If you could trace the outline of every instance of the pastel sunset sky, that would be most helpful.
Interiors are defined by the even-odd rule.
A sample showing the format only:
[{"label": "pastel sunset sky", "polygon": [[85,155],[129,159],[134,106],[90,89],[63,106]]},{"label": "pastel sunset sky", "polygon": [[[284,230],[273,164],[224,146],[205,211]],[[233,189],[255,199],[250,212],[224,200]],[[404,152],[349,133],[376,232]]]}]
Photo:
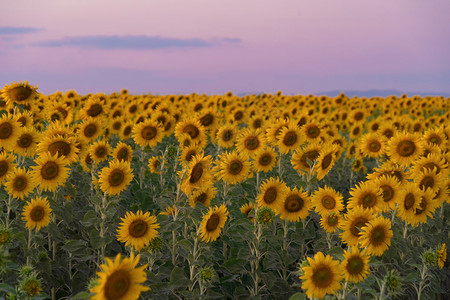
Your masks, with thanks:
[{"label": "pastel sunset sky", "polygon": [[0,85],[23,80],[39,85],[39,91],[46,94],[73,89],[82,94],[93,92],[111,93],[126,88],[132,93],[170,94],[191,93],[222,94],[230,90],[236,94],[282,91],[286,94],[306,94],[337,90],[393,89],[405,92],[450,93],[450,0],[384,0],[372,1],[350,0],[90,0],[0,0]]}]

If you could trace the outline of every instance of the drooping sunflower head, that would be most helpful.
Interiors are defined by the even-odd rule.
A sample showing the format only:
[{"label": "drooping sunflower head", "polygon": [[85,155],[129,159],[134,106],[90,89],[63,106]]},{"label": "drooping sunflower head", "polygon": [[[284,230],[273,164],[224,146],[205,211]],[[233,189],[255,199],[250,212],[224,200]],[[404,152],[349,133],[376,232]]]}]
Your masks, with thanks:
[{"label": "drooping sunflower head", "polygon": [[139,251],[147,245],[148,245],[149,241],[158,235],[158,231],[159,225],[156,221],[157,221],[155,216],[151,216],[149,212],[138,211],[136,214],[131,212],[126,213],[125,217],[121,218],[122,221],[119,225],[117,232],[117,238],[120,242],[124,242],[126,246],[133,247],[137,251]]},{"label": "drooping sunflower head", "polygon": [[19,83],[15,82],[8,85],[8,84],[3,87],[0,94],[6,101],[9,105],[13,105],[14,103],[19,104],[24,104],[22,105],[28,104],[35,99],[38,95],[37,88],[38,90],[37,84],[35,88],[26,81],[22,82],[20,81]]},{"label": "drooping sunflower head", "polygon": [[46,197],[42,198],[43,197],[36,197],[27,202],[23,210],[22,215],[22,220],[26,221],[25,227],[30,230],[36,228],[36,230],[40,230],[42,228],[47,226],[50,222],[50,218],[52,210],[48,201]]}]

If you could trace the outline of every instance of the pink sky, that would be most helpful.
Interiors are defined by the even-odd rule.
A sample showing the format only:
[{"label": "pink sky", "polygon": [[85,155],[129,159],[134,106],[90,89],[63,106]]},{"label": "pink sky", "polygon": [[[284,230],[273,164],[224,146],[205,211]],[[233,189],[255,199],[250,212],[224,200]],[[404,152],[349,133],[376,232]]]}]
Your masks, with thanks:
[{"label": "pink sky", "polygon": [[448,16],[450,1],[444,0],[423,1],[395,0],[362,1],[358,0],[288,0],[278,1],[256,0],[128,0],[72,0],[8,1],[0,0],[4,2],[0,11],[0,85],[24,79],[39,85],[39,90],[44,93],[74,89],[80,93],[117,91],[126,87],[133,93],[197,93],[220,94],[230,91],[237,93],[248,92],[263,92],[274,93],[279,90],[287,94],[319,93],[331,90],[395,89],[404,92],[435,92],[450,93],[450,20]]}]

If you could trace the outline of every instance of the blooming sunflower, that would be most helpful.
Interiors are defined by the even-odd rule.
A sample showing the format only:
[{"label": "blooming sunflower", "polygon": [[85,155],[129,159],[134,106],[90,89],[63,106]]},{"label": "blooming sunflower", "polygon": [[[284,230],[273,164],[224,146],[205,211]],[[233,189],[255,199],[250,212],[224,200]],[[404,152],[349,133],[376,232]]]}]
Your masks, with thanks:
[{"label": "blooming sunflower", "polygon": [[423,135],[424,139],[428,144],[432,144],[437,146],[443,149],[446,143],[447,137],[445,136],[444,127],[441,125],[440,127],[436,127],[428,129]]},{"label": "blooming sunflower", "polygon": [[301,219],[305,219],[309,215],[309,211],[311,208],[311,200],[307,193],[302,191],[301,187],[299,191],[296,187],[293,190],[287,189],[285,196],[279,201],[277,206],[275,207],[275,211],[279,214],[281,219],[285,220],[292,222],[297,222]]},{"label": "blooming sunflower", "polygon": [[17,157],[13,154],[9,154],[6,152],[0,152],[0,185],[4,181],[9,173],[13,171],[17,164],[13,163],[13,162],[16,158]]},{"label": "blooming sunflower", "polygon": [[380,256],[389,248],[391,239],[393,237],[393,233],[391,229],[391,221],[388,219],[380,216],[371,220],[364,225],[361,230],[359,241],[362,247],[367,247],[367,254],[370,255]]},{"label": "blooming sunflower", "polygon": [[146,148],[147,146],[151,148],[155,146],[160,142],[161,142],[164,136],[163,130],[163,126],[159,122],[149,119],[145,120],[145,121],[138,124],[134,126],[133,131],[133,138],[136,144]]},{"label": "blooming sunflower", "polygon": [[20,198],[22,201],[24,197],[28,196],[29,193],[32,192],[35,187],[35,182],[32,180],[30,172],[22,168],[17,168],[7,175],[7,179],[5,185],[5,190],[11,195],[15,198]]},{"label": "blooming sunflower", "polygon": [[215,206],[214,208],[210,207],[208,213],[202,217],[203,219],[200,225],[200,229],[199,230],[202,241],[208,242],[217,240],[221,232],[222,227],[223,228],[228,217],[229,212],[224,204],[219,207]]},{"label": "blooming sunflower", "polygon": [[182,190],[185,194],[189,195],[194,189],[203,189],[208,186],[212,185],[212,181],[213,177],[210,170],[211,160],[210,162],[211,156],[205,156],[202,154],[198,154],[200,155],[195,156],[193,160],[189,163],[186,173],[187,177],[183,179],[182,186]]},{"label": "blooming sunflower", "polygon": [[148,159],[148,166],[151,173],[160,174],[161,168],[161,164],[162,156],[153,156]]},{"label": "blooming sunflower", "polygon": [[338,145],[334,144],[325,144],[319,154],[316,165],[314,169],[316,173],[316,176],[318,180],[322,180],[328,173],[334,165],[337,159],[336,153],[337,154],[339,150],[339,149]]},{"label": "blooming sunflower", "polygon": [[238,152],[249,157],[254,157],[258,150],[264,147],[265,141],[260,129],[255,130],[250,128],[246,128],[241,130],[237,137],[236,143],[236,147]]},{"label": "blooming sunflower", "polygon": [[373,158],[377,158],[381,157],[384,153],[385,152],[386,144],[385,140],[380,134],[376,133],[369,133],[363,135],[360,140],[359,147],[359,151],[365,156],[371,157]]},{"label": "blooming sunflower", "polygon": [[27,111],[24,111],[20,113],[16,114],[17,120],[21,126],[22,127],[29,127],[33,126],[34,120],[33,115],[31,112]]},{"label": "blooming sunflower", "polygon": [[131,212],[127,212],[123,218],[121,218],[122,222],[119,224],[119,228],[117,230],[117,237],[118,241],[125,243],[125,246],[129,246],[133,247],[137,251],[139,251],[147,245],[148,245],[149,241],[158,235],[157,229],[161,226],[155,221],[157,221],[155,216],[151,216],[149,212],[144,213],[140,210],[135,214]]},{"label": "blooming sunflower", "polygon": [[332,233],[334,233],[338,227],[339,227],[342,220],[342,216],[338,213],[329,213],[331,214],[327,214],[321,215],[320,222],[321,227],[327,232]]},{"label": "blooming sunflower", "polygon": [[279,179],[270,178],[260,185],[261,193],[257,196],[256,200],[258,203],[259,208],[263,206],[268,207],[274,210],[284,198],[286,193],[288,192],[288,188],[284,182]]},{"label": "blooming sunflower", "polygon": [[320,152],[322,148],[322,144],[316,143],[312,143],[301,149],[297,149],[295,153],[293,153],[291,160],[291,164],[296,171],[301,172],[309,173],[311,168],[307,161],[313,162],[318,159]]},{"label": "blooming sunflower", "polygon": [[189,134],[191,140],[195,142],[200,144],[204,141],[206,141],[206,138],[205,129],[203,125],[201,125],[200,121],[192,119],[188,119],[177,123],[175,127],[175,136],[179,141],[183,134]]},{"label": "blooming sunflower", "polygon": [[58,157],[58,154],[52,155],[48,152],[44,152],[35,161],[38,165],[32,167],[31,175],[34,182],[40,188],[45,191],[55,191],[57,187],[65,183],[65,182],[69,176],[69,167],[68,169],[69,162],[62,156]]},{"label": "blooming sunflower", "polygon": [[131,137],[133,129],[134,126],[132,122],[128,120],[123,123],[119,133],[119,136],[122,141],[126,141],[127,140]]},{"label": "blooming sunflower", "polygon": [[438,264],[439,268],[443,269],[445,262],[446,262],[447,254],[446,244],[444,243],[442,244],[441,244],[437,250],[438,258]]},{"label": "blooming sunflower", "polygon": [[247,202],[240,207],[240,211],[244,214],[253,222],[254,220],[254,214],[251,215],[250,213],[253,211],[254,213],[254,204],[251,202]]},{"label": "blooming sunflower", "polygon": [[24,207],[22,214],[22,220],[26,221],[25,227],[30,230],[36,228],[36,230],[40,230],[42,228],[47,226],[50,222],[50,218],[52,210],[48,201],[46,197],[42,198],[43,197],[37,197],[30,200]]},{"label": "blooming sunflower", "polygon": [[402,165],[408,165],[420,157],[424,148],[422,138],[418,135],[405,132],[397,133],[393,138],[388,141],[387,149],[387,153],[390,157],[391,162]]},{"label": "blooming sunflower", "polygon": [[315,208],[315,211],[321,215],[321,216],[330,214],[331,213],[338,213],[344,208],[343,201],[343,196],[332,188],[325,185],[325,188],[320,188],[314,192],[311,198],[312,204]]},{"label": "blooming sunflower", "polygon": [[44,134],[44,138],[38,143],[37,148],[37,152],[40,156],[40,154],[48,152],[52,155],[56,155],[59,157],[63,157],[70,163],[76,162],[79,159],[78,154],[79,150],[76,146],[76,140],[72,137],[66,137],[59,135],[54,135],[50,137],[45,135]]},{"label": "blooming sunflower", "polygon": [[278,138],[279,135],[282,129],[288,125],[288,121],[284,119],[278,119],[270,121],[266,129],[266,141],[269,143],[273,146],[277,146]]},{"label": "blooming sunflower", "polygon": [[346,280],[356,283],[363,280],[369,273],[369,263],[370,257],[365,250],[360,251],[357,247],[353,247],[350,251],[344,249],[344,260],[342,261],[342,265],[343,275]]},{"label": "blooming sunflower", "polygon": [[367,209],[374,210],[379,210],[381,206],[380,204],[383,200],[382,196],[382,192],[379,187],[375,185],[371,182],[361,182],[359,185],[349,191],[351,196],[349,199],[347,206],[348,209],[351,209],[360,206]]},{"label": "blooming sunflower", "polygon": [[427,217],[429,217],[433,218],[432,214],[440,205],[441,204],[434,200],[435,192],[429,188],[424,191],[424,192],[420,200],[419,205],[415,210],[413,218],[411,218],[411,223],[413,226],[417,226],[421,223],[426,223],[427,221]]},{"label": "blooming sunflower", "polygon": [[198,155],[202,155],[204,150],[195,144],[194,144],[183,148],[183,149],[179,158],[180,161],[186,163],[187,163],[191,162],[194,157]]},{"label": "blooming sunflower", "polygon": [[411,224],[415,221],[415,210],[420,207],[420,202],[424,192],[413,182],[408,182],[401,187],[403,188],[399,191],[399,195],[397,199],[397,214],[399,218],[408,223]]},{"label": "blooming sunflower", "polygon": [[5,85],[1,91],[0,95],[5,99],[8,105],[13,105],[14,103],[19,104],[24,104],[22,105],[28,104],[38,96],[38,91],[37,93],[38,86],[34,87],[27,82],[29,81],[24,81],[22,84],[21,80],[19,83],[15,82],[10,84]]},{"label": "blooming sunflower", "polygon": [[340,280],[343,278],[342,273],[342,268],[338,260],[334,260],[329,254],[325,257],[322,252],[318,252],[313,259],[308,257],[308,265],[302,267],[303,276],[299,276],[302,281],[302,289],[306,290],[307,297],[323,298],[327,294],[335,294],[335,292],[341,288]]},{"label": "blooming sunflower", "polygon": [[82,120],[86,119],[90,117],[98,119],[103,119],[107,117],[109,113],[108,108],[105,104],[101,97],[97,95],[91,95],[79,112],[79,118]]},{"label": "blooming sunflower", "polygon": [[133,150],[130,146],[122,142],[119,142],[114,149],[112,154],[113,158],[119,161],[131,162],[132,158]]},{"label": "blooming sunflower", "polygon": [[212,199],[216,196],[217,190],[214,186],[209,186],[204,189],[200,189],[195,191],[190,195],[188,199],[189,205],[194,209],[197,203],[202,203],[205,207],[209,207]]},{"label": "blooming sunflower", "polygon": [[142,284],[148,279],[145,271],[147,264],[137,268],[140,258],[139,254],[135,257],[133,253],[128,257],[121,260],[121,255],[120,253],[115,257],[114,261],[106,257],[106,264],[103,264],[99,267],[103,270],[101,272],[97,272],[98,278],[97,280],[98,284],[91,289],[90,292],[96,294],[90,299],[97,300],[115,299],[126,300],[137,300],[142,292],[150,289]]},{"label": "blooming sunflower", "polygon": [[310,122],[302,126],[301,128],[302,132],[303,130],[304,136],[309,143],[317,142],[321,139],[320,138],[322,132],[321,127],[318,123],[314,122]]},{"label": "blooming sunflower", "polygon": [[251,173],[250,172],[250,163],[246,157],[239,153],[235,152],[226,153],[221,156],[220,161],[220,165],[219,178],[227,182],[227,184],[234,184],[239,183],[247,179]]},{"label": "blooming sunflower", "polygon": [[3,114],[0,118],[0,148],[3,147],[4,149],[11,150],[13,149],[18,138],[22,134],[22,129],[19,123],[16,118],[7,114]]},{"label": "blooming sunflower", "polygon": [[345,216],[345,219],[341,222],[340,227],[343,231],[341,234],[341,238],[344,243],[351,247],[358,245],[358,240],[360,233],[361,228],[367,224],[370,221],[375,218],[375,214],[371,210],[365,209],[359,206],[349,211],[348,210]]},{"label": "blooming sunflower", "polygon": [[281,129],[279,134],[277,137],[277,145],[281,153],[286,154],[290,151],[292,151],[300,147],[305,140],[303,132],[298,128],[295,122],[289,122],[286,126]]},{"label": "blooming sunflower", "polygon": [[110,161],[109,166],[103,168],[99,177],[99,181],[101,190],[109,195],[118,195],[122,191],[126,189],[134,177],[129,162],[113,160],[114,161]]},{"label": "blooming sunflower", "polygon": [[101,140],[97,140],[97,141],[93,143],[89,146],[88,151],[91,156],[92,160],[96,162],[97,163],[107,160],[111,152],[111,148],[110,144],[106,141]]},{"label": "blooming sunflower", "polygon": [[89,117],[83,121],[80,125],[79,132],[78,130],[79,137],[85,141],[86,142],[91,142],[101,135],[102,131],[102,126],[99,120],[95,118]]},{"label": "blooming sunflower", "polygon": [[22,132],[19,136],[16,142],[15,147],[13,147],[13,151],[19,155],[27,157],[31,157],[35,155],[36,153],[37,145],[40,137],[40,133],[39,133],[32,127],[22,127]]},{"label": "blooming sunflower", "polygon": [[423,169],[425,170],[421,172],[417,172],[412,178],[414,182],[418,185],[421,190],[425,191],[426,189],[430,189],[436,192],[445,185],[445,178],[442,172],[438,174],[436,173],[436,169],[431,170],[429,169]]},{"label": "blooming sunflower", "polygon": [[377,202],[377,207],[382,211],[395,210],[395,206],[399,193],[400,188],[400,184],[393,176],[383,175],[378,177],[371,181],[375,187],[379,187],[377,188],[381,190],[382,201]]},{"label": "blooming sunflower", "polygon": [[275,166],[277,162],[277,154],[273,148],[270,147],[261,149],[255,153],[255,156],[251,163],[252,165],[252,169],[257,172],[268,172],[272,170]]}]

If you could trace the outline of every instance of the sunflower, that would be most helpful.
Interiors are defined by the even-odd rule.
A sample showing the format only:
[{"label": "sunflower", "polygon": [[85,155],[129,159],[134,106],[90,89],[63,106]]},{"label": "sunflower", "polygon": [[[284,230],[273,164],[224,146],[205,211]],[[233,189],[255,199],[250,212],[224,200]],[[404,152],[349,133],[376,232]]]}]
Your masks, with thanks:
[{"label": "sunflower", "polygon": [[22,220],[26,221],[25,227],[30,230],[35,228],[39,231],[42,228],[47,226],[50,222],[50,218],[52,210],[46,197],[42,198],[43,197],[36,197],[27,202],[23,209],[22,216]]},{"label": "sunflower", "polygon": [[270,121],[266,129],[266,141],[273,146],[277,146],[278,141],[278,137],[282,129],[287,126],[289,122],[287,120],[283,119],[278,119]]},{"label": "sunflower", "polygon": [[0,148],[3,147],[4,149],[11,150],[13,149],[18,138],[22,134],[22,129],[16,118],[7,114],[3,114],[0,119]]},{"label": "sunflower", "polygon": [[188,119],[177,123],[175,127],[175,136],[179,141],[183,134],[189,134],[191,140],[197,143],[202,144],[205,140],[206,142],[205,126],[201,125],[200,121],[193,119]]},{"label": "sunflower", "polygon": [[219,121],[221,117],[220,113],[214,108],[210,107],[202,110],[198,113],[197,118],[200,122],[205,128],[205,129],[209,131],[213,131],[219,125]]},{"label": "sunflower", "polygon": [[97,163],[107,160],[111,152],[111,147],[109,143],[105,141],[101,140],[98,140],[90,145],[88,151],[91,156],[92,160],[96,162]]},{"label": "sunflower", "polygon": [[38,96],[38,91],[37,93],[38,86],[34,87],[27,82],[29,81],[24,81],[22,84],[21,80],[19,83],[15,82],[8,85],[5,85],[1,91],[0,96],[5,99],[8,105],[13,105],[14,103],[18,104],[22,104],[24,105],[28,104]]},{"label": "sunflower", "polygon": [[180,161],[186,163],[187,163],[191,162],[194,157],[198,155],[202,155],[204,153],[202,149],[195,144],[194,144],[183,148],[183,149],[179,158]]},{"label": "sunflower", "polygon": [[112,154],[113,158],[119,161],[131,162],[133,155],[133,149],[128,145],[122,142],[119,142],[114,149]]},{"label": "sunflower", "polygon": [[375,185],[371,182],[362,182],[357,186],[349,191],[351,196],[347,204],[347,208],[350,209],[360,206],[364,208],[377,211],[381,208],[380,202],[384,201],[382,197],[382,192],[379,187]]},{"label": "sunflower", "polygon": [[79,112],[79,119],[83,120],[88,118],[89,117],[100,119],[107,118],[108,114],[109,114],[108,109],[101,97],[97,95],[93,95],[89,97],[89,98]]},{"label": "sunflower", "polygon": [[18,121],[22,128],[23,127],[29,127],[33,126],[34,121],[32,112],[27,111],[23,111],[23,112],[16,114],[17,121]]},{"label": "sunflower", "polygon": [[392,177],[401,184],[406,183],[407,181],[407,175],[406,166],[397,165],[392,163],[388,161],[388,162],[383,163],[380,167],[376,167],[374,168],[375,172],[366,175],[367,179],[372,180],[373,180],[384,175]]},{"label": "sunflower", "polygon": [[229,212],[224,204],[219,207],[215,206],[214,208],[210,207],[208,213],[204,215],[200,227],[199,231],[202,241],[208,242],[217,240],[221,232],[222,227],[223,228],[228,217]]},{"label": "sunflower", "polygon": [[[241,213],[245,214],[253,223],[254,220],[254,213],[255,208],[253,203],[252,202],[248,202],[244,204],[240,207],[240,209]],[[253,212],[251,215],[252,210]]]},{"label": "sunflower", "polygon": [[189,197],[188,199],[189,205],[194,209],[197,203],[202,203],[205,207],[209,207],[212,199],[216,196],[217,190],[214,186],[210,186],[203,189],[197,190],[192,193]]},{"label": "sunflower", "polygon": [[447,137],[445,136],[444,127],[441,125],[440,127],[436,127],[428,129],[423,135],[424,139],[428,144],[432,144],[442,148],[444,147],[446,143]]},{"label": "sunflower", "polygon": [[301,172],[309,173],[312,166],[309,165],[309,162],[313,162],[318,159],[320,152],[322,148],[322,144],[316,143],[312,143],[301,149],[297,149],[295,153],[293,153],[291,160],[291,164],[296,171]]},{"label": "sunflower", "polygon": [[79,133],[78,133],[80,138],[87,142],[91,142],[101,135],[102,131],[102,126],[99,120],[95,118],[89,117],[86,119],[80,124]]},{"label": "sunflower", "polygon": [[367,224],[370,221],[375,218],[375,214],[371,210],[365,209],[359,206],[349,211],[348,210],[345,216],[345,219],[341,222],[340,227],[343,231],[341,234],[341,240],[345,243],[350,247],[356,246],[358,244],[358,240],[360,233],[361,228]]},{"label": "sunflower", "polygon": [[321,216],[325,215],[329,215],[331,213],[338,213],[344,208],[343,201],[343,196],[332,188],[325,185],[324,188],[320,188],[314,192],[311,198],[312,204],[315,208],[315,211],[321,215]]},{"label": "sunflower", "polygon": [[446,244],[444,243],[442,244],[441,244],[437,250],[438,260],[438,264],[439,268],[443,269],[445,262],[446,262],[447,254]]},{"label": "sunflower", "polygon": [[314,169],[316,173],[316,176],[318,180],[322,180],[328,173],[334,165],[337,159],[336,154],[337,154],[339,149],[337,145],[335,144],[325,144],[319,154],[316,165]]},{"label": "sunflower", "polygon": [[200,155],[195,156],[189,164],[185,173],[187,177],[183,179],[182,185],[181,187],[183,192],[187,195],[191,194],[194,189],[204,189],[207,187],[212,185],[212,181],[213,177],[210,170],[211,162],[211,156],[205,156],[202,154],[198,154]]},{"label": "sunflower", "polygon": [[432,214],[434,213],[436,209],[440,206],[440,203],[434,200],[435,192],[429,188],[424,191],[424,192],[420,200],[419,205],[415,210],[414,216],[411,220],[411,224],[414,226],[420,225],[418,224],[422,223],[426,223],[427,221],[427,217],[429,217],[433,218]]},{"label": "sunflower", "polygon": [[32,179],[30,172],[22,168],[17,168],[8,174],[6,183],[5,184],[5,190],[11,195],[15,198],[20,198],[22,201],[24,197],[27,197],[30,192],[32,192],[35,187],[35,184]]},{"label": "sunflower", "polygon": [[383,175],[378,177],[371,181],[375,187],[381,190],[381,194],[383,201],[377,201],[377,207],[382,211],[395,210],[395,205],[397,201],[399,193],[400,187],[400,183],[392,176],[387,175]]},{"label": "sunflower", "polygon": [[303,132],[298,128],[295,122],[289,122],[286,126],[281,129],[279,134],[277,137],[277,145],[281,153],[286,154],[290,151],[292,151],[300,147],[305,140]]},{"label": "sunflower", "polygon": [[110,120],[109,124],[109,128],[111,131],[111,133],[119,135],[121,132],[122,127],[125,122],[124,122],[122,118],[117,118]]},{"label": "sunflower", "polygon": [[424,191],[429,188],[435,192],[436,192],[441,188],[444,186],[445,180],[445,176],[444,178],[442,171],[438,174],[436,174],[436,169],[431,170],[427,168],[428,169],[425,169],[421,172],[417,172],[412,178],[414,182],[418,185],[420,189]]},{"label": "sunflower", "polygon": [[323,252],[318,252],[313,259],[308,257],[308,265],[302,267],[302,271],[303,275],[299,277],[302,281],[302,289],[305,290],[308,297],[322,298],[327,294],[333,294],[341,288],[340,282],[343,278],[342,273],[342,267],[338,261],[333,259],[330,255],[324,256]]},{"label": "sunflower", "polygon": [[101,190],[109,195],[118,195],[122,191],[126,189],[131,182],[134,176],[129,162],[113,160],[109,162],[109,166],[103,168],[99,177],[99,181]]},{"label": "sunflower", "polygon": [[233,151],[229,153],[225,153],[220,156],[220,165],[219,178],[228,183],[226,184],[234,184],[239,183],[246,180],[251,175],[250,170],[250,163],[246,157],[239,153]]},{"label": "sunflower", "polygon": [[33,127],[23,127],[22,132],[17,139],[15,147],[13,147],[13,151],[19,155],[21,156],[30,157],[34,156],[36,153],[37,146],[40,135]]},{"label": "sunflower", "polygon": [[122,141],[126,141],[127,140],[131,137],[133,129],[134,126],[132,122],[128,120],[123,123],[119,133],[119,136]]},{"label": "sunflower", "polygon": [[257,172],[268,172],[272,170],[275,166],[277,162],[277,154],[273,148],[269,147],[268,148],[264,148],[259,150],[255,153],[255,156],[251,163],[252,165],[252,169]]},{"label": "sunflower", "polygon": [[151,148],[155,146],[160,142],[161,142],[164,136],[163,129],[162,125],[159,122],[149,119],[134,126],[133,131],[133,138],[136,144],[146,148],[147,146]]},{"label": "sunflower", "polygon": [[40,155],[35,161],[38,165],[32,167],[31,175],[34,182],[40,188],[45,191],[55,191],[57,187],[65,183],[65,182],[69,176],[69,167],[68,169],[69,162],[63,157],[57,155],[59,154],[51,155],[48,151]]},{"label": "sunflower", "polygon": [[150,170],[151,173],[160,174],[161,168],[161,166],[162,156],[153,156],[148,159],[148,166]]},{"label": "sunflower", "polygon": [[257,151],[264,147],[265,141],[260,129],[255,130],[250,128],[246,128],[241,130],[238,135],[236,142],[236,146],[237,150],[240,154],[246,155],[248,157],[254,157]]},{"label": "sunflower", "polygon": [[318,123],[314,122],[312,122],[302,126],[301,128],[302,132],[303,130],[304,136],[309,143],[318,142],[320,139],[322,131],[321,127]]},{"label": "sunflower", "polygon": [[51,122],[45,131],[45,135],[50,138],[54,136],[61,135],[59,136],[66,137],[70,137],[74,136],[73,129],[59,122]]},{"label": "sunflower", "polygon": [[262,206],[271,208],[273,211],[276,208],[285,196],[288,191],[288,188],[284,182],[279,179],[270,178],[260,185],[261,193],[257,196],[256,201],[258,202],[258,206],[262,208]]},{"label": "sunflower", "polygon": [[178,208],[174,205],[170,206],[168,206],[164,211],[160,212],[160,215],[175,216],[179,213],[180,209]]},{"label": "sunflower", "polygon": [[216,143],[223,148],[229,148],[234,146],[236,140],[237,134],[237,130],[236,126],[229,123],[226,124],[219,127],[215,136],[216,140]]},{"label": "sunflower", "polygon": [[415,214],[415,210],[420,207],[420,202],[424,192],[413,182],[408,182],[401,187],[404,187],[400,190],[397,202],[397,214],[399,218],[405,221],[410,224],[414,223]]},{"label": "sunflower", "polygon": [[350,251],[344,249],[344,260],[342,261],[342,265],[343,275],[346,280],[352,282],[357,283],[367,277],[369,273],[369,263],[370,257],[365,250],[360,251],[357,247],[353,247]]},{"label": "sunflower", "polygon": [[302,191],[301,187],[299,191],[296,187],[290,191],[289,187],[285,195],[275,208],[275,211],[279,214],[281,219],[285,220],[292,222],[297,222],[301,219],[305,219],[309,215],[309,211],[311,208],[311,200],[307,193]]},{"label": "sunflower", "polygon": [[63,157],[70,163],[76,162],[79,159],[78,154],[79,150],[75,144],[75,139],[71,137],[65,137],[58,135],[56,135],[49,137],[44,134],[44,138],[38,143],[37,148],[37,152],[40,156],[40,154],[48,152],[52,155],[56,155],[59,157]]},{"label": "sunflower", "polygon": [[342,216],[338,213],[332,213],[328,214],[325,214],[321,215],[320,222],[321,227],[327,232],[330,233],[334,233],[339,226],[342,221]]},{"label": "sunflower", "polygon": [[419,135],[415,135],[410,133],[403,132],[401,133],[397,133],[388,143],[387,149],[387,153],[390,157],[391,162],[402,165],[408,165],[420,157],[424,148],[422,140]]},{"label": "sunflower", "polygon": [[391,229],[391,222],[389,219],[379,216],[368,222],[361,228],[361,234],[360,232],[359,242],[362,247],[367,247],[367,254],[370,255],[380,256],[389,248],[391,239],[393,237],[393,233]]},{"label": "sunflower", "polygon": [[6,179],[8,174],[13,171],[17,164],[12,162],[17,158],[14,154],[5,152],[0,152],[0,185]]},{"label": "sunflower", "polygon": [[95,300],[122,299],[137,300],[140,296],[141,292],[150,290],[149,288],[141,284],[147,280],[147,276],[145,271],[147,264],[137,268],[140,258],[139,254],[135,257],[133,253],[128,257],[121,260],[121,255],[120,253],[115,257],[114,261],[106,257],[106,264],[103,264],[99,267],[103,270],[97,273],[98,277],[97,281],[97,285],[90,289],[91,293],[96,294],[90,299]]},{"label": "sunflower", "polygon": [[374,158],[378,158],[382,156],[384,154],[386,146],[385,140],[377,133],[367,133],[369,134],[364,134],[361,138],[360,142],[359,151],[365,156],[371,157]]},{"label": "sunflower", "polygon": [[129,246],[133,247],[136,251],[140,251],[143,248],[148,245],[149,241],[158,235],[157,229],[160,227],[155,216],[151,216],[149,212],[144,213],[140,210],[135,214],[131,212],[127,212],[123,218],[121,218],[122,222],[119,224],[119,228],[117,230],[117,237],[118,241],[125,243],[125,246]]}]

